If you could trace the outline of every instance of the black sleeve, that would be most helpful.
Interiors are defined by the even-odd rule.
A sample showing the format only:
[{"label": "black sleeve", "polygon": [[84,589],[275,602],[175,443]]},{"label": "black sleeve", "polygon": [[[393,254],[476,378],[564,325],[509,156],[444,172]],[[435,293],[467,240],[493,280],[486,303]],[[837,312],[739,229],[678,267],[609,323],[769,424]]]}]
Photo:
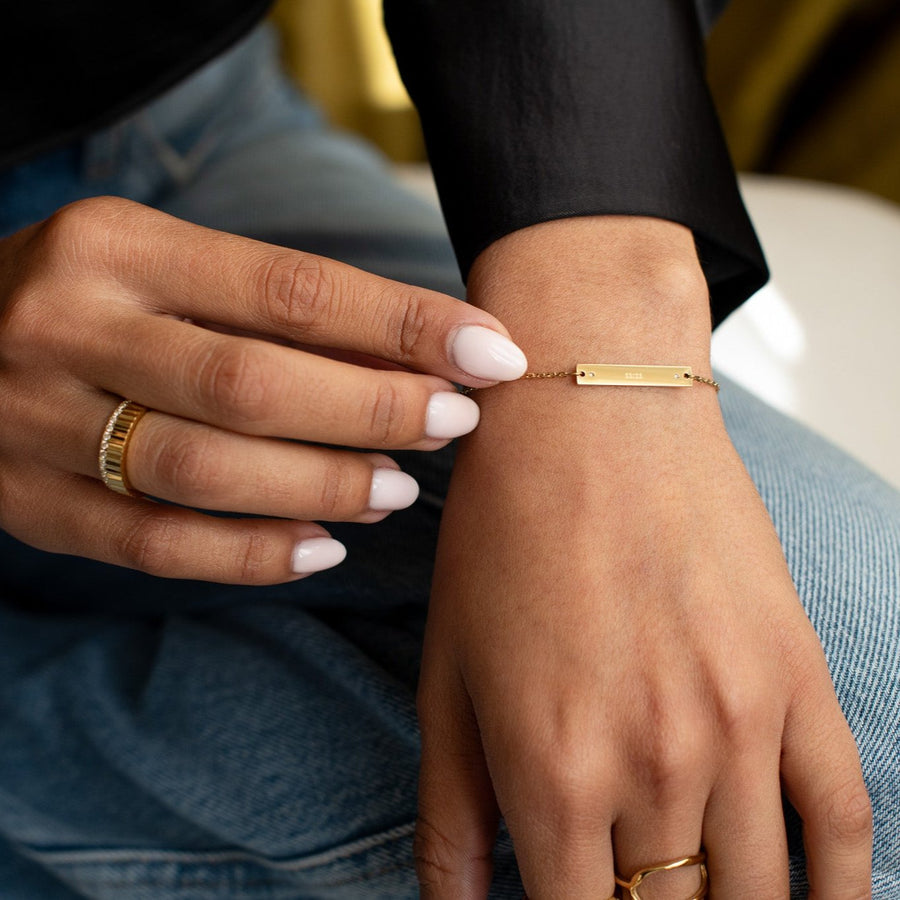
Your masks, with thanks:
[{"label": "black sleeve", "polygon": [[14,0],[4,5],[0,41],[0,168],[10,166],[106,126],[162,93],[235,42],[265,15],[273,0],[158,0],[136,4],[113,0]]},{"label": "black sleeve", "polygon": [[385,0],[385,18],[402,76],[419,112],[447,223],[464,278],[478,253],[499,237],[533,223],[576,215],[627,214],[655,216],[688,225],[693,231],[710,288],[714,319],[717,323],[765,282],[768,276],[765,260],[740,196],[735,175],[705,79],[703,38],[699,13],[691,0]]}]

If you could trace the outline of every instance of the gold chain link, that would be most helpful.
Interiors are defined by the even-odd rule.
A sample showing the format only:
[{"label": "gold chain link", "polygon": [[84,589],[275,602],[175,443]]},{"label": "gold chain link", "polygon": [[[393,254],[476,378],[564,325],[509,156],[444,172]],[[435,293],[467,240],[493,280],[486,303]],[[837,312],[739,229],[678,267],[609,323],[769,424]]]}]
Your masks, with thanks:
[{"label": "gold chain link", "polygon": [[577,376],[582,373],[576,371],[566,372],[527,373],[520,377],[523,379],[544,379],[566,377],[572,377]]},{"label": "gold chain link", "polygon": [[717,394],[720,390],[720,384],[716,381],[714,379],[708,378],[694,374],[692,377],[694,381],[709,385],[715,388]]},{"label": "gold chain link", "polygon": [[[558,378],[583,376],[584,372],[576,370],[577,371],[535,372],[528,372],[516,380],[545,379],[553,379]],[[698,375],[692,373],[691,377],[693,381],[714,387],[717,393],[720,391],[720,384],[713,379]],[[476,388],[464,388],[462,393],[467,394],[480,389]]]}]

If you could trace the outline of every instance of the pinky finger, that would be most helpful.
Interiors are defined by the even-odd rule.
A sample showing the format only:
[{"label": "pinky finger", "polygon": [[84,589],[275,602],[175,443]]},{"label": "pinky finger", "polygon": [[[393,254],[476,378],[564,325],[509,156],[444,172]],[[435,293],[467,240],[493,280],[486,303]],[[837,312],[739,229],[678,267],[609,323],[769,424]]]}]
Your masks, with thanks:
[{"label": "pinky finger", "polygon": [[41,472],[41,493],[30,492],[24,515],[17,516],[19,521],[6,526],[15,537],[40,549],[81,556],[138,570],[159,577],[202,580],[228,584],[265,585],[291,581],[338,564],[346,557],[346,548],[317,524],[283,519],[214,517],[189,509],[116,494],[94,479],[60,473],[52,478]]},{"label": "pinky finger", "polygon": [[782,774],[786,793],[803,821],[810,897],[819,900],[839,900],[870,897],[872,882],[872,814],[856,746],[833,695],[820,700],[821,708],[832,706],[834,712],[827,724],[819,720],[816,742],[792,740],[794,730],[789,726],[785,735],[782,763]]}]

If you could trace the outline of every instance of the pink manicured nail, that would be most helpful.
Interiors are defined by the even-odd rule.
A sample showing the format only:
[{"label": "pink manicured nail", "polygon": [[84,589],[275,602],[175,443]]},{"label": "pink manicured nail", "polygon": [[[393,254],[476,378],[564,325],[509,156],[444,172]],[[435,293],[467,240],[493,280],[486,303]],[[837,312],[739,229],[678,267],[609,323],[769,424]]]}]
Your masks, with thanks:
[{"label": "pink manicured nail", "polygon": [[292,571],[297,574],[308,574],[324,570],[337,565],[345,559],[347,552],[345,546],[340,542],[329,537],[322,537],[303,540],[296,545],[292,553],[291,566]]},{"label": "pink manicured nail", "polygon": [[485,327],[472,325],[459,328],[451,340],[450,354],[454,364],[470,375],[492,381],[505,381],[517,379],[526,372],[527,361],[523,352],[510,340],[497,332]]},{"label": "pink manicured nail", "polygon": [[388,468],[376,468],[373,473],[369,502],[369,509],[376,511],[392,511],[406,508],[413,504],[418,497],[419,486],[415,479],[404,472]]},{"label": "pink manicured nail", "polygon": [[481,410],[473,400],[457,392],[439,392],[432,395],[427,407],[425,432],[427,436],[436,439],[451,439],[468,433],[474,429],[478,423]]}]

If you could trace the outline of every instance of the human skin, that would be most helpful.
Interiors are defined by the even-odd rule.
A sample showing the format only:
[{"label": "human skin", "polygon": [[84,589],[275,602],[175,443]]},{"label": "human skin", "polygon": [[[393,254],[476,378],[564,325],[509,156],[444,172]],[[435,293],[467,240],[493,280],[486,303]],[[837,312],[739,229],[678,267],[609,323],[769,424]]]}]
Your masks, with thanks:
[{"label": "human skin", "polygon": [[[703,384],[684,389],[575,387],[568,378],[505,384],[477,392],[482,423],[460,443],[441,528],[418,694],[423,747],[416,857],[425,900],[473,900],[487,895],[498,816],[504,816],[530,900],[595,900],[613,895],[613,869],[626,878],[643,866],[707,851],[712,898],[789,897],[782,790],[803,818],[811,898],[857,900],[871,895],[871,814],[856,747],[836,699],[820,644],[800,604],[769,516],[726,433],[714,389]],[[592,362],[692,365],[695,373],[709,375],[710,318],[706,288],[689,230],[671,222],[625,217],[585,218],[536,225],[502,238],[479,257],[469,279],[470,300],[498,316],[527,353],[531,371],[557,371]],[[698,887],[696,868],[652,876],[640,889],[643,898],[684,898]]]},{"label": "human skin", "polygon": [[[69,206],[0,244],[0,527],[38,548],[120,564],[161,576],[250,584],[285,582],[340,562],[345,552],[318,521],[376,522],[415,499],[417,486],[384,452],[393,449],[435,450],[476,425],[479,409],[450,382],[482,386],[522,373],[525,361],[494,317],[451,297],[376,277],[329,260],[201,228],[123,199],[95,198]],[[114,494],[99,479],[97,453],[103,426],[122,396],[152,408],[138,424],[128,447],[127,471],[135,490],[182,506]],[[188,507],[250,514],[244,518],[211,517]],[[329,449],[318,444],[365,448],[368,453]]]},{"label": "human skin", "polygon": [[[457,339],[467,325],[503,337],[507,325],[539,371],[592,361],[690,364],[707,374],[710,313],[689,231],[652,219],[586,218],[534,226],[500,240],[478,258],[469,282],[473,306],[317,258],[198,228],[128,202],[107,198],[82,202],[0,244],[0,526],[28,543],[169,576],[260,585],[299,578],[297,549],[328,536],[318,520],[379,521],[388,511],[371,508],[374,472],[397,468],[382,452],[391,448],[434,449],[475,424],[471,409],[444,420],[440,438],[427,436],[430,402],[451,395],[453,380],[476,388],[483,422],[461,446],[442,525],[420,692],[423,754],[417,860],[425,898],[485,897],[496,818],[505,815],[530,898],[608,897],[614,861],[620,873],[706,847],[714,897],[787,896],[782,786],[804,819],[814,898],[868,897],[871,818],[854,744],[835,699],[822,652],[795,594],[773,528],[725,432],[713,389],[699,385],[687,390],[577,389],[563,380],[489,386],[518,363],[460,349]],[[210,518],[192,510],[113,494],[98,480],[96,455],[102,426],[122,395],[151,406],[129,445],[129,476],[137,490],[193,506],[250,513],[251,519]],[[646,898],[687,895],[696,873],[669,873],[642,890]],[[377,454],[326,450],[304,440],[359,447]]]}]

